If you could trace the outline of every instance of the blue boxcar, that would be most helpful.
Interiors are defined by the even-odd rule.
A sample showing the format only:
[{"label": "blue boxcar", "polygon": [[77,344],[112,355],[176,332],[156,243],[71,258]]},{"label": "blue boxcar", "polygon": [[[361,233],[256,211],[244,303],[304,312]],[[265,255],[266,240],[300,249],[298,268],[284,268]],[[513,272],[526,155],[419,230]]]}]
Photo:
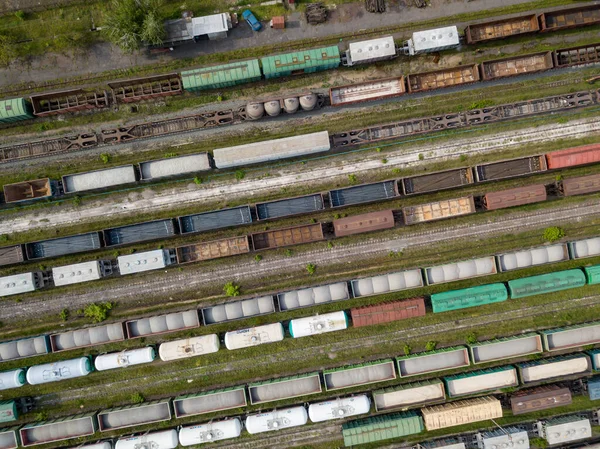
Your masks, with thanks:
[{"label": "blue boxcar", "polygon": [[591,400],[596,400],[600,399],[600,377],[596,377],[588,379],[588,390],[589,396]]}]

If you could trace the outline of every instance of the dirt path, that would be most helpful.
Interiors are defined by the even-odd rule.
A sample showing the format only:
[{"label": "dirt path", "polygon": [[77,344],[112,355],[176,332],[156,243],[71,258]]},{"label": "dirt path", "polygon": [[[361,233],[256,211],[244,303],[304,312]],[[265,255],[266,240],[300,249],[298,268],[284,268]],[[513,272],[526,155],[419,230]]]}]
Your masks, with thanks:
[{"label": "dirt path", "polygon": [[373,152],[361,152],[335,156],[335,161],[328,158],[312,161],[307,165],[297,164],[286,165],[282,168],[264,168],[271,175],[263,178],[257,176],[235,183],[228,181],[213,181],[209,184],[198,186],[191,182],[181,188],[171,188],[158,193],[150,189],[132,191],[125,201],[107,201],[103,195],[101,200],[86,200],[80,207],[65,206],[59,213],[53,207],[11,215],[6,211],[0,223],[0,234],[9,234],[43,228],[60,227],[98,220],[107,217],[127,216],[150,212],[218,201],[225,197],[229,200],[279,191],[285,187],[296,187],[340,180],[345,183],[349,174],[358,175],[376,172],[382,169],[403,168],[409,166],[430,164],[466,155],[484,154],[537,142],[568,138],[579,138],[597,134],[600,130],[600,121],[593,118],[570,122],[566,124],[555,124],[508,131],[474,139],[464,138],[446,144],[421,146],[409,149],[402,147],[386,154],[387,164],[382,163],[380,154]]},{"label": "dirt path", "polygon": [[144,297],[149,301],[153,297],[171,298],[178,293],[212,285],[219,285],[232,280],[242,283],[246,280],[303,270],[307,263],[324,266],[346,261],[350,264],[354,259],[387,254],[391,251],[401,251],[406,248],[424,246],[464,238],[479,238],[541,228],[551,225],[578,222],[600,214],[600,203],[596,200],[591,200],[562,208],[559,202],[544,210],[506,214],[483,223],[452,226],[451,221],[445,226],[422,232],[407,233],[398,237],[373,239],[349,245],[337,246],[301,253],[293,257],[277,256],[273,255],[259,263],[251,262],[241,264],[234,261],[221,265],[217,269],[209,270],[201,264],[183,272],[172,269],[124,279],[121,285],[97,291],[93,285],[86,293],[70,293],[52,294],[51,290],[42,296],[26,298],[21,302],[4,301],[0,313],[0,320],[5,322],[31,318],[39,318],[41,311],[49,315],[56,315],[63,309],[78,310],[90,303],[101,301],[132,302]]}]

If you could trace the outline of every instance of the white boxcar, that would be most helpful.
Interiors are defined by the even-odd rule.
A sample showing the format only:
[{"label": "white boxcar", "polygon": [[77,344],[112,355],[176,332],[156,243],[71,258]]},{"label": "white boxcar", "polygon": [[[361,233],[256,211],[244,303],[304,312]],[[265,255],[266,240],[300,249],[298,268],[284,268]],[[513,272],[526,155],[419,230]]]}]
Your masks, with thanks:
[{"label": "white boxcar", "polygon": [[150,347],[128,350],[120,352],[100,355],[95,358],[95,366],[96,370],[101,371],[119,368],[124,368],[129,366],[153,362],[156,356],[154,348]]},{"label": "white boxcar", "polygon": [[20,387],[24,385],[26,380],[26,375],[24,369],[17,369],[15,370],[0,372],[0,390],[5,390],[7,389]]},{"label": "white boxcar", "polygon": [[277,410],[271,412],[249,415],[246,419],[245,426],[249,434],[254,434],[305,425],[308,420],[308,415],[305,406],[298,406],[285,409]]},{"label": "white boxcar", "polygon": [[522,449],[529,449],[530,447],[529,439],[527,431],[509,427],[499,430],[477,434],[478,447],[481,449],[497,449],[501,448]]},{"label": "white boxcar", "polygon": [[118,439],[115,445],[115,449],[140,449],[144,448],[161,449],[175,449],[179,444],[177,432],[175,429],[149,433],[138,436],[128,437]]},{"label": "white boxcar", "polygon": [[391,58],[396,55],[396,49],[393,36],[386,36],[369,40],[350,43],[349,48],[345,53],[346,58],[345,65],[350,66],[361,63],[366,63]]},{"label": "white boxcar", "polygon": [[167,250],[158,249],[156,250],[117,257],[120,275],[131,274],[164,268],[171,263],[168,252]]},{"label": "white boxcar", "polygon": [[52,271],[53,279],[55,286],[61,286],[68,285],[100,279],[104,274],[104,261],[92,261],[53,268]]},{"label": "white boxcar", "polygon": [[182,427],[179,432],[179,441],[181,446],[188,446],[205,443],[209,443],[221,440],[235,438],[241,436],[242,424],[239,418],[230,419],[186,427]]},{"label": "white boxcar", "polygon": [[26,377],[29,384],[34,385],[58,381],[84,376],[88,375],[93,370],[90,358],[86,357],[66,360],[34,366],[28,369]]},{"label": "white boxcar", "polygon": [[308,410],[308,414],[311,421],[315,423],[330,420],[338,419],[369,413],[371,404],[367,395],[360,395],[358,396],[344,398],[340,398],[328,401],[318,403],[310,404]]},{"label": "white boxcar", "polygon": [[32,292],[40,287],[36,273],[31,272],[25,273],[2,277],[0,279],[0,297],[8,296],[18,294]]},{"label": "white boxcar", "polygon": [[185,358],[193,357],[213,353],[219,350],[220,344],[218,335],[214,334],[208,335],[189,338],[163,343],[159,346],[159,356],[162,361],[170,361]]},{"label": "white boxcar", "polygon": [[456,47],[460,44],[458,31],[456,26],[449,26],[441,28],[416,32],[413,33],[412,38],[405,43],[405,52],[410,55],[438,51],[451,48]]},{"label": "white boxcar", "polygon": [[233,167],[302,156],[316,153],[329,151],[330,147],[329,135],[327,131],[326,131],[266,141],[257,142],[248,144],[214,150],[213,155],[216,167],[220,169]]},{"label": "white boxcar", "polygon": [[251,328],[228,332],[225,335],[224,339],[225,345],[229,350],[245,348],[267,343],[282,341],[284,338],[284,329],[280,322]]},{"label": "white boxcar", "polygon": [[546,439],[550,446],[588,438],[591,438],[592,434],[591,425],[589,419],[579,416],[570,416],[568,417],[561,417],[544,421],[538,421],[537,424],[539,434]]},{"label": "white boxcar", "polygon": [[348,325],[348,320],[345,311],[340,311],[314,316],[290,320],[289,325],[289,332],[293,338],[297,338],[341,330],[347,329]]}]

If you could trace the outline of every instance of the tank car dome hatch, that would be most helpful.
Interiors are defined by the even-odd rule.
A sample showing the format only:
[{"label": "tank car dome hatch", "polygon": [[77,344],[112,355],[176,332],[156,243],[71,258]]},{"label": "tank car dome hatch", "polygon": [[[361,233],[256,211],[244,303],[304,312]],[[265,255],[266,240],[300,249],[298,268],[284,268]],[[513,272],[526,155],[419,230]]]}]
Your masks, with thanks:
[{"label": "tank car dome hatch", "polygon": [[176,449],[179,443],[177,431],[174,429],[163,431],[153,432],[138,436],[123,438],[118,439],[115,445],[115,449],[141,449],[145,448],[170,449]]},{"label": "tank car dome hatch", "polygon": [[264,103],[264,107],[266,112],[269,116],[278,116],[281,112],[281,106],[278,100],[271,100],[273,101],[268,101]]},{"label": "tank car dome hatch", "polygon": [[24,385],[26,381],[25,369],[17,369],[15,370],[0,372],[0,390],[7,390],[7,389],[20,387]]},{"label": "tank car dome hatch", "polygon": [[246,419],[246,428],[249,434],[254,434],[305,425],[308,420],[308,415],[305,406],[298,406],[280,410],[275,410],[271,412],[249,415]]},{"label": "tank car dome hatch", "polygon": [[246,112],[249,118],[252,119],[258,119],[262,118],[265,112],[265,109],[263,103],[248,103],[246,107]]},{"label": "tank car dome hatch", "polygon": [[296,97],[290,97],[292,98],[288,98],[284,99],[284,110],[288,113],[292,114],[296,112],[298,112],[297,111],[299,107],[299,99]]},{"label": "tank car dome hatch", "polygon": [[231,419],[186,427],[182,427],[179,432],[179,441],[181,446],[190,446],[205,443],[209,443],[225,439],[238,438],[241,434],[242,428],[242,424],[239,418]]},{"label": "tank car dome hatch", "polygon": [[359,395],[359,396],[337,399],[318,403],[310,404],[308,411],[309,418],[313,423],[344,418],[369,413],[371,404],[369,397],[366,395]]},{"label": "tank car dome hatch", "polygon": [[304,95],[299,98],[299,102],[302,109],[308,111],[312,110],[316,107],[317,103],[317,97],[315,94],[311,93],[311,94]]}]

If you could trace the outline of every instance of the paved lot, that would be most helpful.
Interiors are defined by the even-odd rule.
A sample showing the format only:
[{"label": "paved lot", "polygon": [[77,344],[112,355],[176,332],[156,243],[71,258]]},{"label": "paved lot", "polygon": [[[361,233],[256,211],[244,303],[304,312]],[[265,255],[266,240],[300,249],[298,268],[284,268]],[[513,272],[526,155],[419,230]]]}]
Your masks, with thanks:
[{"label": "paved lot", "polygon": [[300,13],[290,13],[286,30],[272,30],[267,27],[259,33],[252,32],[245,23],[232,30],[228,39],[217,41],[206,41],[185,45],[166,55],[160,56],[149,56],[142,52],[132,55],[123,55],[118,49],[107,43],[96,44],[88,51],[74,55],[47,54],[42,57],[36,57],[24,64],[16,64],[7,69],[0,70],[0,86],[31,81],[39,82],[74,76],[96,73],[113,69],[125,69],[137,66],[161,63],[175,59],[190,58],[198,55],[230,51],[236,49],[253,47],[342,33],[364,29],[383,28],[387,26],[432,19],[460,13],[478,11],[514,4],[527,3],[527,0],[432,0],[430,7],[420,9],[406,6],[404,1],[389,1],[389,11],[385,14],[373,14],[365,12],[363,1],[340,5],[332,10],[328,22],[317,26],[308,25]]}]

